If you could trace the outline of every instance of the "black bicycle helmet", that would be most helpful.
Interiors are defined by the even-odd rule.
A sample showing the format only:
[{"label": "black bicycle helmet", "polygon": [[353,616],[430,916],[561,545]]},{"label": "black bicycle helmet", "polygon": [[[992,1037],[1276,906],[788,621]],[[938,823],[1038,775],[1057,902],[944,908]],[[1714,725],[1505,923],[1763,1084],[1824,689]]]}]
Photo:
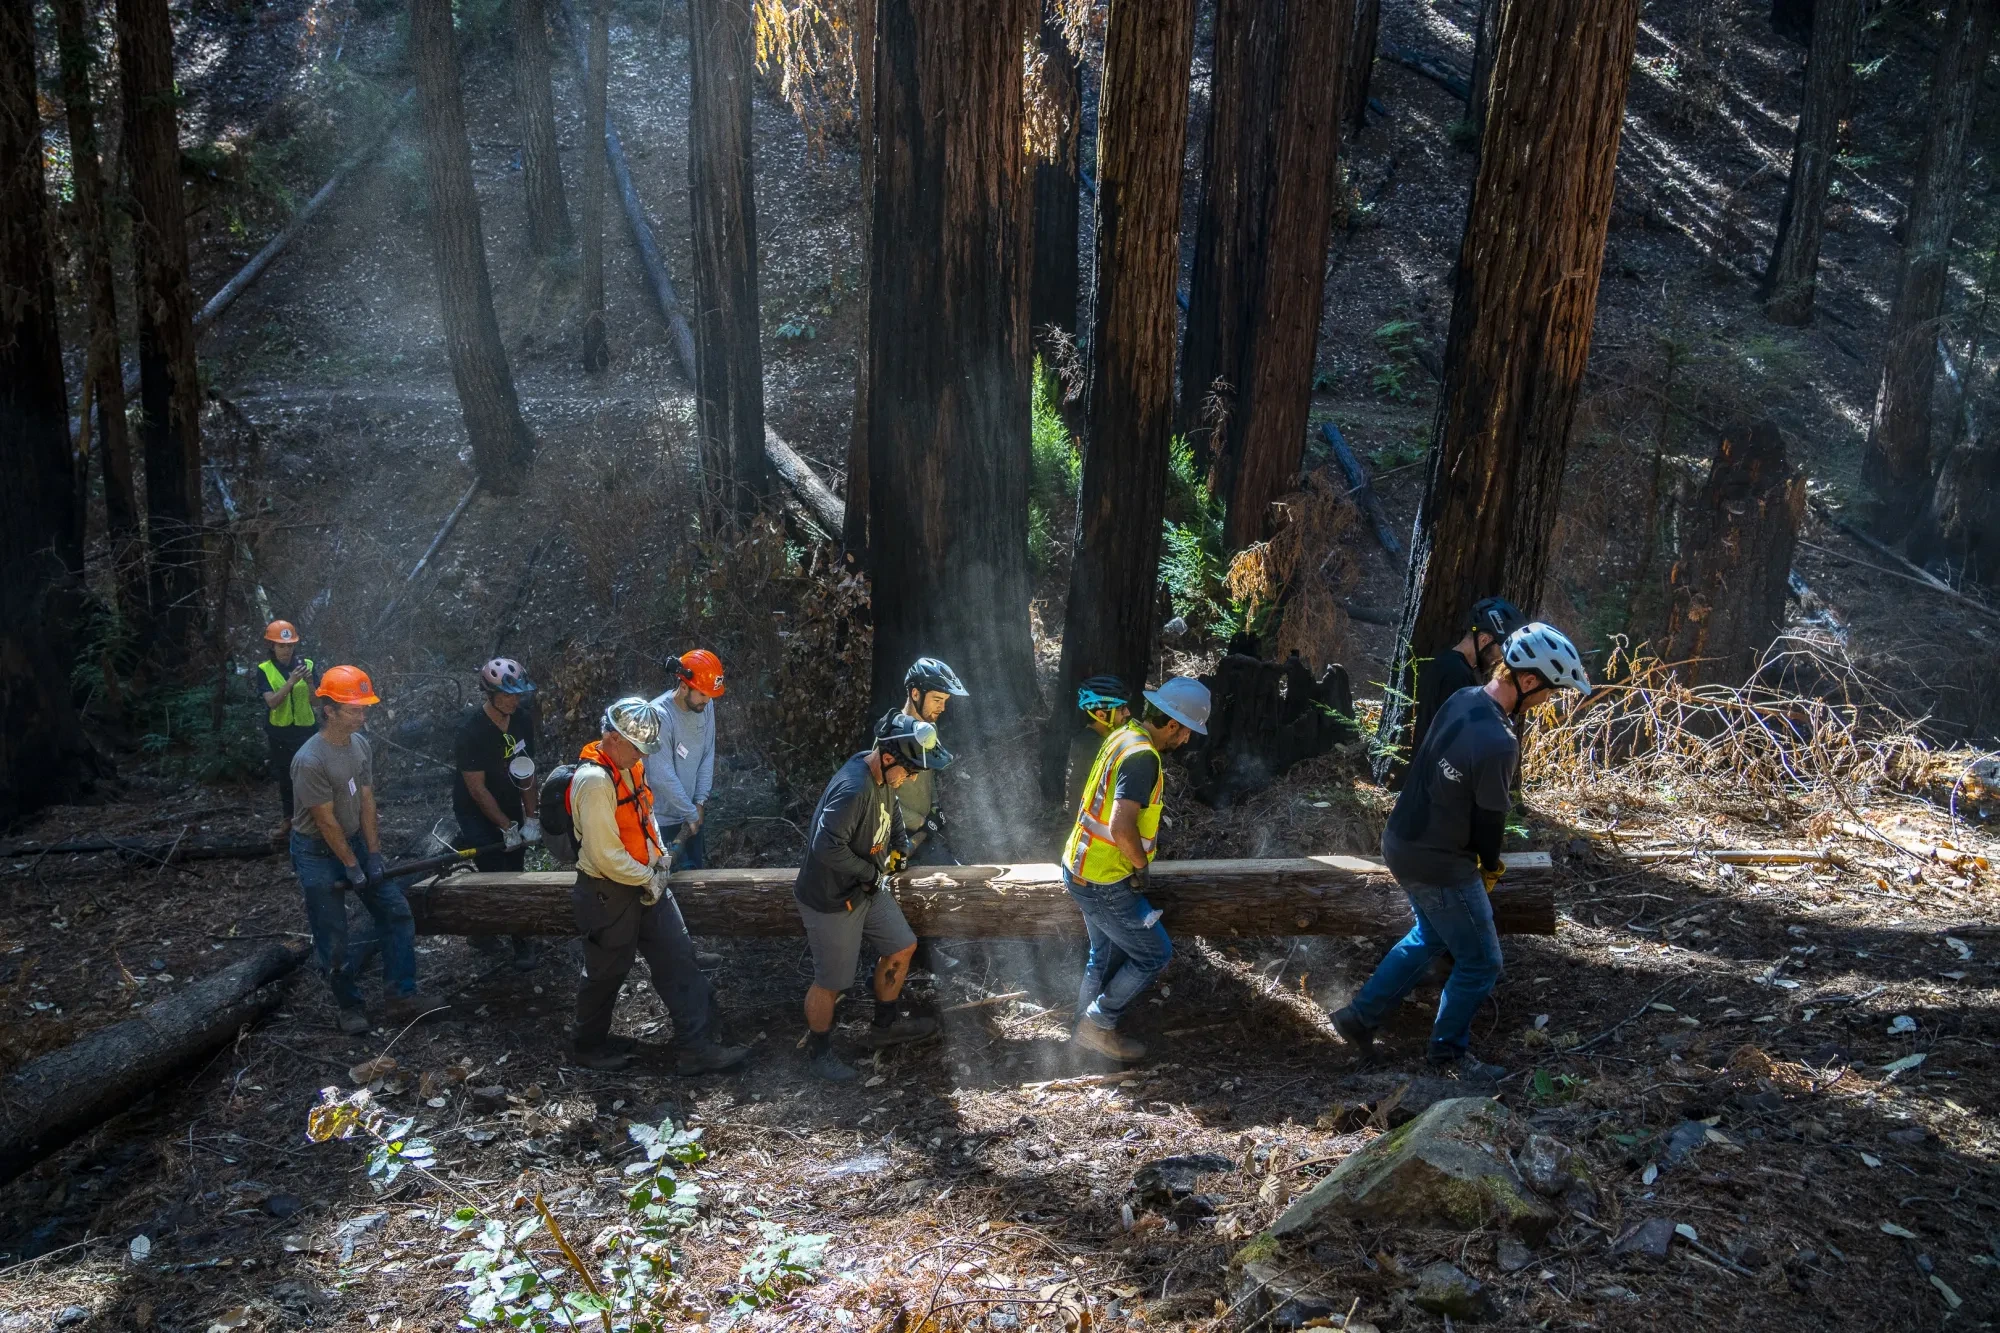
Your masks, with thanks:
[{"label": "black bicycle helmet", "polygon": [[939,771],[949,766],[955,757],[939,740],[937,728],[931,723],[899,713],[885,721],[879,729],[875,749],[893,757],[905,767],[914,770]]},{"label": "black bicycle helmet", "polygon": [[1077,690],[1077,706],[1081,711],[1090,712],[1130,705],[1131,694],[1124,682],[1115,676],[1107,674],[1098,674],[1087,678],[1079,683]]},{"label": "black bicycle helmet", "polygon": [[1472,607],[1469,619],[1471,629],[1504,640],[1527,623],[1527,617],[1514,603],[1502,597],[1489,597],[1481,600]]},{"label": "black bicycle helmet", "polygon": [[920,657],[911,666],[905,675],[905,687],[926,692],[941,691],[956,697],[966,697],[968,692],[954,671],[942,660],[932,657]]}]

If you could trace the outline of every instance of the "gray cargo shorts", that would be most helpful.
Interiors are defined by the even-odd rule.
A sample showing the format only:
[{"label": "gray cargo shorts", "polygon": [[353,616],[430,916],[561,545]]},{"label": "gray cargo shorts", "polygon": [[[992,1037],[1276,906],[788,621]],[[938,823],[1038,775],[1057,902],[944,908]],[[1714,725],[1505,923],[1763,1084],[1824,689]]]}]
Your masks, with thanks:
[{"label": "gray cargo shorts", "polygon": [[875,891],[858,901],[851,910],[822,913],[797,902],[814,961],[814,985],[826,990],[843,991],[853,984],[861,950],[864,943],[885,958],[913,946],[917,940],[892,893]]}]

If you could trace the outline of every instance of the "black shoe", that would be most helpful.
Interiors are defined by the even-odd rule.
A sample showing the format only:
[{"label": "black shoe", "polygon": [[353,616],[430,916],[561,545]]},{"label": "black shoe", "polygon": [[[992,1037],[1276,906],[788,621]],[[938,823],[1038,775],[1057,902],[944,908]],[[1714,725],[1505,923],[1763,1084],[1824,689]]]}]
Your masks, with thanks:
[{"label": "black shoe", "polygon": [[1374,1029],[1361,1020],[1351,1007],[1343,1007],[1329,1014],[1331,1023],[1345,1042],[1356,1049],[1358,1057],[1364,1061],[1373,1058],[1376,1037]]},{"label": "black shoe", "polygon": [[340,1031],[346,1035],[354,1036],[366,1033],[371,1025],[364,1010],[357,1009],[341,1009],[338,1014],[337,1025]]},{"label": "black shoe", "polygon": [[860,1078],[859,1072],[841,1058],[829,1047],[809,1060],[807,1067],[808,1072],[818,1079],[834,1083],[852,1083]]},{"label": "black shoe", "polygon": [[603,1072],[614,1072],[624,1069],[631,1064],[633,1057],[629,1050],[622,1050],[608,1041],[603,1044],[573,1050],[572,1056],[575,1063],[582,1068]]},{"label": "black shoe", "polygon": [[1495,1084],[1508,1073],[1507,1068],[1481,1061],[1468,1052],[1448,1051],[1433,1051],[1426,1061],[1433,1071],[1455,1077],[1461,1081]]},{"label": "black shoe", "polygon": [[899,1014],[891,1024],[885,1025],[870,1024],[863,1039],[865,1045],[876,1048],[920,1040],[935,1034],[938,1029],[937,1019],[931,1017],[911,1014]]},{"label": "black shoe", "polygon": [[682,1076],[693,1076],[730,1069],[742,1063],[749,1053],[749,1047],[725,1045],[707,1039],[675,1046],[676,1073]]}]

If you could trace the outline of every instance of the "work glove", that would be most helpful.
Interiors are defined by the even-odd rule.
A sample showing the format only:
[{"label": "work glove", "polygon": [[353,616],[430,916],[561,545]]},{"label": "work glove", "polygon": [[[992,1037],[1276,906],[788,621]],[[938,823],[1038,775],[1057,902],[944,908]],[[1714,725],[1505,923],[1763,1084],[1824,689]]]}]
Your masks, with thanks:
[{"label": "work glove", "polygon": [[512,822],[503,831],[503,840],[504,850],[511,852],[524,846],[526,840],[520,823]]},{"label": "work glove", "polygon": [[372,888],[381,888],[385,878],[385,864],[382,855],[376,851],[363,852],[360,863],[364,872],[366,883]]},{"label": "work glove", "polygon": [[363,887],[368,881],[368,876],[362,865],[358,862],[344,866],[344,875],[349,885],[356,888]]},{"label": "work glove", "polygon": [[946,822],[940,810],[933,809],[926,817],[921,826],[924,831],[931,834],[943,834],[946,830]]},{"label": "work glove", "polygon": [[672,872],[670,853],[656,858],[651,864],[651,874],[648,882],[641,890],[640,897],[642,905],[649,907],[658,903],[669,889],[669,878]]},{"label": "work glove", "polygon": [[874,892],[891,892],[891,874],[887,870],[878,875],[874,885]]},{"label": "work glove", "polygon": [[520,830],[521,842],[529,844],[534,844],[542,842],[542,829],[538,817],[529,817],[521,826]]},{"label": "work glove", "polygon": [[1493,892],[1495,886],[1505,872],[1505,866],[1502,862],[1491,869],[1481,868],[1480,872],[1485,890],[1489,895]]}]

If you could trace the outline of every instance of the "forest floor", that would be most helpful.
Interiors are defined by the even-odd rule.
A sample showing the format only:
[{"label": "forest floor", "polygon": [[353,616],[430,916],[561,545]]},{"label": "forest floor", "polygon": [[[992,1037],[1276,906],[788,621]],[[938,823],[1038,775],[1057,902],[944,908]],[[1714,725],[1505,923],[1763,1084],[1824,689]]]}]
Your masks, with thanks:
[{"label": "forest floor", "polygon": [[[1207,1324],[1236,1303],[1227,1257],[1328,1166],[1444,1088],[1416,1060],[1436,986],[1422,988],[1393,1026],[1391,1063],[1361,1074],[1322,1017],[1364,978],[1387,940],[1188,940],[1137,1024],[1156,1055],[1121,1082],[1073,1056],[1062,1034],[1080,961],[1075,947],[968,946],[927,990],[943,1005],[1027,993],[947,1015],[942,1040],[874,1060],[865,1086],[832,1092],[807,1080],[796,1044],[804,943],[709,940],[730,1032],[755,1048],[743,1074],[684,1081],[653,1058],[618,1076],[576,1070],[561,1047],[576,967],[565,945],[529,974],[497,969],[458,939],[426,939],[419,969],[453,1009],[410,1031],[337,1036],[323,983],[302,972],[281,1011],[195,1073],[0,1191],[0,1329],[451,1329],[464,1311],[448,1262],[471,1242],[439,1224],[466,1197],[512,1221],[539,1191],[574,1235],[621,1216],[628,1122],[701,1127],[707,1203],[682,1244],[689,1303],[721,1312],[763,1224],[834,1237],[818,1280],[748,1318],[759,1324],[846,1329]],[[1995,845],[1959,811],[1889,789],[1842,792],[1838,818],[1606,779],[1617,803],[1567,784],[1529,788],[1529,844],[1558,851],[1556,936],[1508,940],[1508,972],[1475,1030],[1480,1054],[1515,1070],[1500,1099],[1589,1158],[1603,1195],[1596,1222],[1570,1218],[1524,1270],[1502,1273],[1490,1237],[1389,1229],[1358,1233],[1332,1278],[1381,1329],[1441,1326],[1409,1303],[1410,1273],[1443,1256],[1487,1281],[1505,1327],[1986,1327],[2000,1309]],[[429,271],[417,144],[410,125],[205,342],[213,457],[254,508],[254,578],[318,645],[364,644],[391,708],[382,795],[392,847],[418,847],[447,808],[446,738],[474,664],[504,648],[544,679],[549,731],[568,743],[613,689],[662,689],[661,662],[700,633],[735,663],[770,638],[742,581],[701,581],[687,395],[615,207],[606,252],[614,367],[595,381],[575,371],[574,275],[526,257],[508,59],[491,44],[467,60],[468,113],[500,320],[540,451],[536,487],[515,501],[478,496],[430,569],[383,610],[470,480]],[[1864,86],[1815,328],[1777,331],[1757,313],[1753,282],[1785,178],[1800,51],[1770,36],[1765,6],[1685,0],[1646,12],[1557,577],[1584,637],[1601,644],[1658,576],[1638,568],[1656,449],[1674,488],[1698,478],[1721,424],[1754,407],[1777,414],[1821,501],[1850,504],[1916,118],[1923,57],[1902,42]],[[1388,108],[1351,151],[1357,226],[1334,241],[1315,405],[1371,463],[1398,524],[1414,513],[1472,156],[1452,142],[1461,103],[1385,57],[1374,90]],[[48,856],[0,861],[0,1069],[61,1044],[303,925],[284,864]],[[180,14],[189,140],[277,170],[295,197],[313,188],[329,154],[255,158],[260,137],[359,139],[402,85],[394,10],[289,1]],[[768,416],[778,431],[837,479],[849,420],[859,264],[853,152],[816,153],[788,110],[762,91],[756,101]],[[1945,738],[1991,733],[1992,623],[1904,581],[1814,517],[1798,560],[1822,628]],[[53,809],[19,834],[261,839],[277,814],[269,786],[180,756],[172,714],[141,735],[106,733],[125,775],[111,805]],[[613,16],[613,107],[673,274],[688,275],[684,9],[626,3]],[[1174,801],[1173,856],[1371,850],[1387,807],[1347,754],[1313,761],[1232,812]],[[710,849],[722,864],[791,864],[806,790],[781,770],[777,729],[738,691],[718,704],[724,746]],[[301,1131],[319,1092],[386,1050],[398,1069],[369,1079],[381,1104],[424,1122],[438,1165],[376,1190],[356,1144],[310,1145]],[[197,292],[211,292],[261,241],[283,200],[216,191],[198,220]],[[1137,1165],[1207,1151],[1233,1164],[1201,1181],[1208,1213],[1161,1216],[1129,1192]],[[1469,59],[1470,4],[1388,4],[1384,40]],[[1633,862],[1620,849],[1829,845],[1841,863],[1791,868]],[[1687,1224],[1700,1238],[1652,1266],[1611,1254],[1610,1242],[1649,1216]],[[1402,567],[1355,529],[1356,605],[1395,608]],[[1392,631],[1355,621],[1333,648],[1365,695],[1382,675]],[[582,139],[574,61],[558,41],[557,111],[572,190]],[[665,1016],[652,993],[628,990],[619,1029],[663,1046]],[[230,646],[251,647],[253,609],[239,584]],[[1060,624],[1060,579],[1051,575],[1037,623]]]}]

